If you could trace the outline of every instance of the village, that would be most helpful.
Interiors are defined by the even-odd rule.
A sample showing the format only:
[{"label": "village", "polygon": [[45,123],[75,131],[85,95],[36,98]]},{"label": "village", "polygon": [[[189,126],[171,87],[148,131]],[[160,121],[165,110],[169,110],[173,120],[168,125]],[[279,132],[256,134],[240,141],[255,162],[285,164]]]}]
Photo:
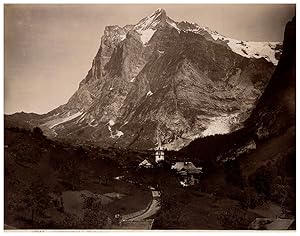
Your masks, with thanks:
[{"label": "village", "polygon": [[[166,150],[158,138],[157,147],[151,150],[136,152],[124,152],[123,156],[119,155],[122,151],[110,149],[106,150],[82,147],[74,149],[66,145],[59,145],[44,138],[40,134],[24,133],[11,130],[5,130],[26,138],[26,143],[31,144],[33,139],[45,144],[38,146],[40,153],[46,154],[51,151],[57,155],[51,155],[52,169],[64,167],[56,177],[57,185],[59,190],[54,189],[41,195],[36,195],[40,198],[45,196],[50,206],[36,208],[33,213],[31,206],[22,212],[26,222],[39,222],[38,210],[42,208],[47,216],[55,211],[55,217],[47,219],[51,222],[55,220],[69,224],[73,223],[74,218],[68,218],[69,213],[79,220],[85,220],[84,214],[91,213],[100,216],[105,212],[107,219],[92,221],[87,217],[84,227],[102,227],[108,229],[161,229],[165,224],[176,228],[179,221],[176,216],[183,216],[182,210],[193,208],[198,213],[196,217],[190,219],[189,227],[193,228],[195,223],[205,225],[207,217],[218,220],[215,226],[221,228],[227,226],[229,222],[236,224],[236,215],[241,212],[248,217],[242,222],[244,228],[253,229],[288,229],[294,226],[295,218],[279,204],[268,201],[263,201],[258,205],[251,208],[242,208],[240,204],[252,203],[247,199],[238,201],[234,199],[220,197],[214,188],[207,189],[208,175],[209,171],[204,162],[197,162],[193,155],[188,153],[177,153]],[[33,163],[28,163],[27,159],[21,159],[22,155],[27,152],[33,157],[38,158],[31,149],[32,145],[22,145],[13,139],[5,141],[5,151],[12,166],[18,170],[29,171],[34,167]],[[20,221],[7,221],[6,229],[13,227],[17,228],[23,227],[24,223]],[[222,181],[226,182],[224,174],[220,172],[217,185]],[[235,189],[231,187],[226,194],[239,193],[240,189]],[[43,184],[49,184],[45,175]],[[187,221],[183,221],[181,227],[186,227]],[[169,221],[171,213],[174,217],[175,220]],[[36,189],[40,189],[40,178],[38,182]],[[65,154],[74,152],[74,156],[68,156]],[[65,174],[76,169],[76,173]],[[16,176],[11,174],[11,178]],[[32,184],[27,187],[32,188]],[[229,209],[233,209],[232,213]]]},{"label": "village", "polygon": [[[177,162],[172,162],[170,168],[177,173],[177,177],[179,182],[183,187],[187,187],[192,186],[199,183],[202,172],[202,167],[197,167],[190,161],[181,161]],[[151,157],[145,159],[141,162],[139,163],[138,168],[142,169],[143,168],[149,169],[152,168],[156,168],[161,166],[168,162],[165,155],[165,150],[160,147],[158,147],[155,151],[153,155],[154,157],[155,158]]]},{"label": "village", "polygon": [[[158,144],[156,148],[150,152],[149,156],[140,161],[136,167],[135,165],[136,170],[146,173],[146,171],[155,170],[162,168],[166,168],[175,174],[178,182],[183,188],[195,186],[200,183],[200,178],[202,173],[202,167],[196,167],[191,161],[185,160],[173,162],[168,159],[166,154],[167,150],[162,147],[159,135],[157,135],[157,142]],[[152,229],[155,217],[154,216],[161,208],[161,191],[160,187],[155,185],[151,186],[146,187],[151,191],[152,199],[146,207],[146,208],[140,210],[126,215],[116,214],[115,219],[117,223],[112,226],[112,228],[117,229]],[[126,181],[124,176],[118,176],[114,178],[121,181],[122,180]],[[127,180],[129,183],[135,183],[130,180]]]},{"label": "village", "polygon": [[143,161],[139,163],[138,168],[143,169],[141,168],[145,168],[147,169],[160,167],[164,165],[168,167],[177,174],[177,178],[179,182],[182,187],[187,187],[192,186],[198,184],[200,180],[201,174],[203,174],[203,170],[202,167],[196,167],[191,161],[185,160],[173,162],[171,162],[167,158],[166,154],[166,150],[162,147],[162,144],[159,133],[160,133],[160,129],[158,127],[156,137],[158,146],[155,148],[152,154],[153,155],[148,158],[144,159]]}]

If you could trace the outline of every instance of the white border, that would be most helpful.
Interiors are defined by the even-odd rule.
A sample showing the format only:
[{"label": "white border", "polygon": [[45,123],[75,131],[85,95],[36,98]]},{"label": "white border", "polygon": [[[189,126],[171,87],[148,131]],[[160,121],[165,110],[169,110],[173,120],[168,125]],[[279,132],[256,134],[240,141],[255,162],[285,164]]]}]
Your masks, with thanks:
[{"label": "white border", "polygon": [[[25,1],[16,0],[14,1],[4,0],[0,7],[0,19],[3,21],[4,17],[4,4],[80,4],[296,4],[298,1],[261,0],[263,1],[239,1],[235,0],[231,1],[223,1],[217,0],[206,1],[188,0],[184,1],[168,0],[161,1],[157,0],[147,1],[119,1],[115,0],[105,1],[90,1],[92,0],[84,1],[65,1],[54,0],[50,1],[35,1],[37,0]],[[280,235],[294,234],[295,231],[229,231],[154,231],[112,231],[114,230],[106,231],[97,230],[95,231],[64,231],[66,230],[52,231],[48,230],[43,233],[45,235],[56,235],[61,233],[62,231],[64,235],[70,235],[74,233],[85,232],[82,234],[96,233],[103,233],[111,235],[139,235],[141,234],[146,235],[150,234],[167,235],[173,234],[180,235],[184,234],[195,235],[203,234],[204,235],[208,234],[217,235],[221,234],[227,235],[232,234],[239,235],[243,233],[250,235],[258,234],[275,235],[273,234]],[[4,21],[2,22],[0,31],[2,43],[2,47],[0,49],[2,56],[2,62],[0,66],[0,72],[2,75],[2,85],[1,92],[2,92],[0,109],[2,113],[2,117],[4,113],[4,60],[4,34]],[[2,118],[0,123],[2,134],[0,139],[2,150],[2,156],[1,181],[2,193],[0,199],[1,203],[1,209],[2,213],[0,217],[3,226],[4,225],[3,212],[3,206],[4,200],[3,193],[4,187],[3,180],[4,182],[3,163],[3,142],[4,144],[3,135],[3,118]],[[35,232],[29,231],[14,231],[12,232],[4,231],[8,234],[16,235],[14,234],[30,235]],[[297,141],[296,143],[298,148],[299,138],[299,133],[297,129],[296,135]],[[299,175],[296,170],[297,176],[297,190],[299,186]],[[299,100],[297,95],[296,104],[297,111],[299,107]],[[297,19],[297,38],[299,38],[298,25],[299,21]],[[300,68],[300,63],[298,59],[296,68]],[[299,47],[297,47],[297,60],[299,53]],[[297,72],[296,77],[296,81],[298,81],[299,77]],[[297,163],[297,170],[299,170],[299,160]],[[299,212],[296,208],[296,215],[299,216]],[[298,229],[299,225],[297,220],[296,228]],[[298,191],[297,192],[297,200],[299,200]],[[298,124],[298,116],[296,121]],[[36,231],[40,233],[44,231]],[[297,5],[296,7],[296,13],[297,11]]]},{"label": "white border", "polygon": [[3,3],[6,4],[296,4],[297,0],[260,0],[262,1],[256,0],[247,1],[235,0],[230,1],[222,0],[212,0],[208,1],[196,0],[188,0],[184,1],[174,0],[162,0],[164,1],[155,0],[149,1],[151,0],[133,0],[129,1],[111,0],[89,0],[85,1],[75,0],[67,0],[61,1],[57,0],[47,1],[41,1],[33,0],[29,1],[21,0],[17,0],[13,1],[9,0],[4,0]]}]

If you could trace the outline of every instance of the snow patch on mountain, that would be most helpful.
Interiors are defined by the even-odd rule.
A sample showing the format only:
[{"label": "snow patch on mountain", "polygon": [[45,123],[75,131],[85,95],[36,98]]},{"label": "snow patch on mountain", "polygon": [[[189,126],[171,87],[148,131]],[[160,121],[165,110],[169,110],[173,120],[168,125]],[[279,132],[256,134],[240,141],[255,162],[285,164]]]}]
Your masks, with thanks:
[{"label": "snow patch on mountain", "polygon": [[276,59],[275,55],[277,51],[275,50],[276,46],[280,42],[262,42],[244,41],[233,39],[220,34],[218,32],[210,30],[207,26],[203,28],[212,36],[214,40],[221,40],[227,43],[227,44],[232,50],[234,52],[244,57],[251,58],[264,58],[268,61],[273,63],[275,65],[279,64],[278,63],[278,59]]},{"label": "snow patch on mountain", "polygon": [[110,132],[110,136],[112,137],[113,136],[111,127],[108,123],[108,129]]},{"label": "snow patch on mountain", "polygon": [[125,134],[122,132],[123,131],[117,130],[117,131],[115,137],[118,137],[119,138]]},{"label": "snow patch on mountain", "polygon": [[156,31],[156,30],[151,29],[148,29],[144,30],[139,30],[137,31],[140,35],[141,40],[144,45],[148,43],[152,37],[153,35]]},{"label": "snow patch on mountain", "polygon": [[148,96],[152,96],[153,95],[152,91],[148,91],[146,95]]},{"label": "snow patch on mountain", "polygon": [[119,130],[116,130],[115,135],[112,129],[112,126],[116,123],[112,120],[110,120],[107,124],[108,129],[110,132],[110,137],[113,138],[119,138],[125,134],[121,131]]},{"label": "snow patch on mountain", "polygon": [[77,112],[72,115],[71,116],[69,111],[67,114],[67,116],[53,120],[50,122],[45,124],[51,129],[58,125],[74,119],[83,114],[83,112]]},{"label": "snow patch on mountain", "polygon": [[209,121],[208,121],[206,125],[206,129],[202,132],[197,132],[199,131],[192,130],[177,138],[168,143],[164,143],[162,146],[164,149],[177,151],[186,146],[194,140],[202,137],[219,134],[224,134],[229,133],[233,130],[231,130],[232,126],[233,125],[239,122],[238,115],[239,114],[223,114],[223,115],[216,117],[211,117]]},{"label": "snow patch on mountain", "polygon": [[61,114],[59,113],[57,113],[52,116],[57,116]]},{"label": "snow patch on mountain", "polygon": [[120,39],[122,42],[125,38],[126,40],[126,34],[122,35],[120,35]]},{"label": "snow patch on mountain", "polygon": [[92,127],[97,127],[98,126],[98,122],[96,120],[96,124],[93,124],[94,121],[95,123],[95,119],[93,119],[87,124]]},{"label": "snow patch on mountain", "polygon": [[85,120],[85,115],[88,113],[86,112],[82,114],[76,122],[77,124],[79,122],[80,123]]},{"label": "snow patch on mountain", "polygon": [[148,16],[140,21],[139,23],[135,25],[134,30],[138,30],[142,31],[150,28],[154,28],[160,21],[159,17],[163,10],[159,8],[149,16]]},{"label": "snow patch on mountain", "polygon": [[217,117],[213,117],[210,121],[206,128],[206,130],[202,132],[202,134],[204,137],[218,134],[225,134],[230,132],[231,130],[232,124],[236,123],[237,121],[237,115],[235,114],[231,114],[233,115],[225,115]]},{"label": "snow patch on mountain", "polygon": [[275,65],[277,65],[278,61],[275,56],[276,51],[274,50],[275,48],[278,43],[270,42],[252,42],[235,40],[235,39],[226,38],[225,40],[226,40],[230,41],[227,43],[230,48],[236,53],[248,58],[265,58],[267,61],[271,62]]},{"label": "snow patch on mountain", "polygon": [[115,121],[113,120],[109,120],[108,124],[109,126],[113,126],[115,123]]},{"label": "snow patch on mountain", "polygon": [[119,127],[121,128],[130,122],[126,121]]},{"label": "snow patch on mountain", "polygon": [[275,54],[280,51],[275,49],[279,42],[262,42],[244,41],[231,38],[225,36],[207,27],[202,27],[197,24],[198,23],[193,23],[191,27],[185,29],[185,31],[189,31],[198,34],[203,34],[203,30],[204,30],[209,33],[214,40],[220,40],[226,43],[230,47],[232,51],[244,57],[251,58],[264,58],[268,61],[273,63],[275,65],[279,64],[278,63],[278,59],[276,59]]},{"label": "snow patch on mountain", "polygon": [[137,24],[135,26],[133,29],[140,35],[140,38],[142,42],[144,45],[149,42],[153,35],[156,31],[157,30],[153,29],[160,21],[158,18],[159,14],[160,14],[158,10],[151,15],[143,19]]},{"label": "snow patch on mountain", "polygon": [[170,25],[177,30],[178,33],[180,33],[180,30],[177,25],[174,21],[171,21],[167,18],[166,22]]}]

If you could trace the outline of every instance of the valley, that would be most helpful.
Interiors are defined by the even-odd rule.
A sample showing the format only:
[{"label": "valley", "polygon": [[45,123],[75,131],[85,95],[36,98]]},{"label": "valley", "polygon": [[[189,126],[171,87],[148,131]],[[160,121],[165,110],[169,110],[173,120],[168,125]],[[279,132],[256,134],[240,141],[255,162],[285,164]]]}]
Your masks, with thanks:
[{"label": "valley", "polygon": [[81,81],[78,89],[66,103],[43,115],[22,112],[4,116],[4,221],[6,230],[21,229],[57,229],[106,230],[113,229],[166,230],[170,229],[183,230],[296,230],[296,222],[296,25],[295,17],[285,25],[284,42],[252,42],[233,39],[208,28],[184,21],[178,22],[168,17],[165,10],[160,8],[134,25],[118,26],[106,26],[101,40],[99,49],[85,78]]}]

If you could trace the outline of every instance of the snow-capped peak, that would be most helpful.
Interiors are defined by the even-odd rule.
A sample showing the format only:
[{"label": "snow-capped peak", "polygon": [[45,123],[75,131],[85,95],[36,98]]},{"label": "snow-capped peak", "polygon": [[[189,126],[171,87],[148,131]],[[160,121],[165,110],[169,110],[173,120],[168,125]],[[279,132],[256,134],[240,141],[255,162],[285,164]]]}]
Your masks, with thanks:
[{"label": "snow-capped peak", "polygon": [[164,9],[158,8],[157,10],[150,15],[144,18],[135,25],[133,29],[139,34],[144,45],[148,43],[159,26],[165,26],[167,25],[174,28],[179,32],[180,32],[180,30],[176,22],[171,19],[166,15],[166,11]]},{"label": "snow-capped peak", "polygon": [[144,18],[135,25],[134,29],[137,30],[141,30],[154,29],[159,23],[164,22],[165,22],[167,17],[166,12],[166,11],[160,8],[158,9],[150,15]]},{"label": "snow-capped peak", "polygon": [[166,15],[166,11],[163,9],[162,8],[158,8],[156,11],[151,14],[151,16],[156,15]]},{"label": "snow-capped peak", "polygon": [[219,40],[224,42],[234,52],[244,57],[251,58],[264,58],[268,61],[274,63],[272,64],[277,65],[278,61],[279,60],[275,57],[276,53],[279,53],[281,49],[277,46],[280,42],[259,42],[247,41],[239,40],[227,37],[219,33],[218,32],[207,27],[202,27],[195,23],[194,22],[191,26],[186,28],[185,31],[189,31],[198,34],[203,34],[203,30],[210,34],[210,35],[215,41]]},{"label": "snow-capped peak", "polygon": [[281,43],[277,42],[262,42],[246,41],[234,39],[225,36],[218,33],[218,32],[210,30],[208,27],[203,28],[208,32],[210,33],[214,40],[220,40],[226,42],[229,47],[230,47],[232,51],[244,57],[251,58],[264,58],[268,61],[274,63],[272,64],[277,65],[278,61],[279,60],[275,57],[276,53],[280,52],[280,49],[276,47],[276,46]]},{"label": "snow-capped peak", "polygon": [[[278,42],[256,42],[241,40],[234,39],[223,35],[214,30],[204,26],[200,26],[199,24],[195,23],[190,23],[185,21],[177,22],[168,17],[164,9],[159,8],[153,12],[153,13],[139,21],[138,23],[130,28],[136,31],[139,35],[140,39],[144,46],[147,46],[149,42],[157,30],[161,27],[170,27],[176,29],[178,33],[182,32],[191,32],[196,34],[205,35],[210,35],[212,40],[222,42],[230,48],[234,52],[244,57],[251,58],[263,58],[277,66],[278,61],[278,57],[275,55],[280,54],[281,50],[280,43]],[[112,36],[114,37],[118,36],[118,40],[121,41],[125,40],[127,31],[123,28],[116,26],[110,26],[106,29],[112,29],[115,31]],[[109,30],[105,34],[111,34]]]}]

